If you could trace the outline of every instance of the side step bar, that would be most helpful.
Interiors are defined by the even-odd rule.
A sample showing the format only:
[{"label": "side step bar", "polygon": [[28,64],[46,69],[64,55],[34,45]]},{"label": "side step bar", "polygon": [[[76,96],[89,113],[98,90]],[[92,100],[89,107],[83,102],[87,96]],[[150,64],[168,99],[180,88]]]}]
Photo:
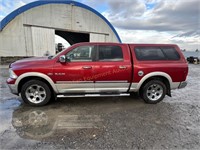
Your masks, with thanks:
[{"label": "side step bar", "polygon": [[71,94],[65,95],[57,95],[58,98],[73,97],[107,97],[122,96],[130,96],[130,94],[128,93],[122,93],[118,94],[84,94],[80,95],[82,94],[78,95],[69,95]]}]

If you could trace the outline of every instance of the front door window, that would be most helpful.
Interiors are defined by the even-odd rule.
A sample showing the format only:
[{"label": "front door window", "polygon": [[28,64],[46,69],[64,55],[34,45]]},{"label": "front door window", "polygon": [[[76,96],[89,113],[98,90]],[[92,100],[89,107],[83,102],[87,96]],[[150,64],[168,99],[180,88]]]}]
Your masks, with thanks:
[{"label": "front door window", "polygon": [[74,49],[68,53],[67,52],[66,58],[67,58],[69,62],[89,62],[93,61],[94,51],[94,46],[82,46],[78,47]]}]

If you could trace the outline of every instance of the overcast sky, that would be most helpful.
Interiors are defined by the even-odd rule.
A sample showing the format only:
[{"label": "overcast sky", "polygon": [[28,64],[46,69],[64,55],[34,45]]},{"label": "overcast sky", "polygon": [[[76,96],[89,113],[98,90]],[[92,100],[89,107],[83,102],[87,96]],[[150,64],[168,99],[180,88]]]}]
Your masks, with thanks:
[{"label": "overcast sky", "polygon": [[[81,2],[95,9],[108,19],[116,29],[120,37],[124,43],[174,43],[179,45],[183,49],[189,50],[193,50],[200,49],[200,0],[78,0],[76,1]],[[0,20],[4,18],[8,14],[15,9],[35,0],[0,0]]]}]

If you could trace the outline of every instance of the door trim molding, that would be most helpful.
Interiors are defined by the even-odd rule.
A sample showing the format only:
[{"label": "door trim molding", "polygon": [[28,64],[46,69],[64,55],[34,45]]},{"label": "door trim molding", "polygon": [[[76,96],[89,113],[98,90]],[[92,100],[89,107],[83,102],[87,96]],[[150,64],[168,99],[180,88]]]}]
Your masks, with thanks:
[{"label": "door trim molding", "polygon": [[95,83],[92,81],[56,81],[56,84],[77,84],[90,83]]},{"label": "door trim molding", "polygon": [[95,83],[127,83],[128,81],[123,80],[121,81],[95,81]]}]

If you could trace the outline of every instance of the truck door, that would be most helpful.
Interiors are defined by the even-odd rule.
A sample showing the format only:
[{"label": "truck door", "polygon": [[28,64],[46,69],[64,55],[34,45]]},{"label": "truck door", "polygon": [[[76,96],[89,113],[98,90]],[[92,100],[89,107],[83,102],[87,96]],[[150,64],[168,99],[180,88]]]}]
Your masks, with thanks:
[{"label": "truck door", "polygon": [[54,81],[56,82],[56,86],[60,94],[61,93],[90,93],[94,92],[94,84],[93,71],[94,73],[93,59],[95,55],[96,49],[95,51],[95,46],[89,45],[87,46],[81,46],[77,47],[70,51],[66,54],[67,61],[68,62],[64,63],[57,62],[54,67]]},{"label": "truck door", "polygon": [[127,92],[131,83],[132,69],[131,57],[129,49],[127,45],[119,44],[112,44],[114,45],[106,44],[101,44],[97,46],[97,57],[95,62],[94,63],[94,69],[95,87],[95,91],[98,92],[111,92],[116,93],[123,92]]}]

